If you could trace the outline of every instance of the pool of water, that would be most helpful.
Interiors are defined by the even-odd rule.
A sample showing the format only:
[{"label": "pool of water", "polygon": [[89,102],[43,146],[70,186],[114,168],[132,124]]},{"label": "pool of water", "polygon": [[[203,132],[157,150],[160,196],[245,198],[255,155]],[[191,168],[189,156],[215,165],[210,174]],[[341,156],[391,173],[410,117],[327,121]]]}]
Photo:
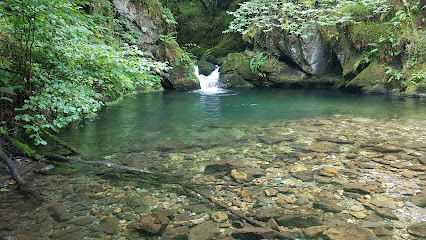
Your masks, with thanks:
[{"label": "pool of water", "polygon": [[278,121],[299,120],[325,116],[340,115],[388,120],[392,119],[417,120],[425,119],[426,113],[426,103],[412,99],[384,96],[372,96],[325,90],[301,90],[255,89],[247,90],[229,91],[225,93],[215,94],[199,92],[170,92],[147,94],[143,94],[130,98],[115,106],[106,108],[101,111],[94,121],[87,122],[86,126],[72,129],[61,133],[62,138],[93,157],[98,157],[135,151],[153,150],[163,143],[184,141],[193,145],[205,141],[235,141],[238,134],[227,129],[236,129],[240,126],[248,127],[268,124]]},{"label": "pool of water", "polygon": [[[82,163],[63,164],[48,171],[27,175],[33,187],[45,195],[50,200],[40,204],[16,193],[13,182],[4,179],[3,184],[10,184],[7,192],[0,192],[0,236],[12,235],[22,239],[296,239],[343,239],[348,236],[363,236],[367,239],[374,239],[374,235],[396,239],[413,239],[420,234],[413,225],[426,220],[426,212],[422,200],[426,191],[426,159],[426,103],[415,99],[387,96],[365,95],[329,90],[244,89],[228,91],[217,94],[205,92],[169,92],[142,94],[127,98],[118,105],[104,108],[96,117],[62,131],[59,137],[88,155],[80,158],[87,161],[106,161],[129,167],[149,170],[153,174],[142,174]],[[243,219],[239,213],[260,222],[260,228],[253,228],[254,223]],[[41,168],[46,165],[34,164],[33,168]]]}]

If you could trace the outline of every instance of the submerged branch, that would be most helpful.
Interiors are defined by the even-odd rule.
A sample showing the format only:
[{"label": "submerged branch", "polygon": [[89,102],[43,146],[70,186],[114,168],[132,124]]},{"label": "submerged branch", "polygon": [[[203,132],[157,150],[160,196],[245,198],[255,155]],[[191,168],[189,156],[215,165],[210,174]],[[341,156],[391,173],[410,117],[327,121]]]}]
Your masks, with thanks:
[{"label": "submerged branch", "polygon": [[0,157],[1,159],[9,169],[11,173],[12,177],[17,183],[21,191],[31,194],[32,196],[38,200],[43,201],[44,201],[43,197],[38,193],[31,189],[19,173],[18,169],[17,168],[11,159],[5,154],[3,150],[0,145]]},{"label": "submerged branch", "polygon": [[112,168],[124,170],[129,171],[131,171],[143,173],[152,173],[151,171],[143,169],[136,168],[120,165],[114,163],[103,161],[94,161],[76,160],[72,160],[68,162],[75,163],[84,163],[88,164],[103,165]]},{"label": "submerged branch", "polygon": [[198,191],[194,188],[191,186],[187,184],[183,184],[175,183],[179,185],[180,185],[184,188],[193,191],[194,193],[188,192],[192,195],[196,197],[200,197],[200,196],[210,201],[220,207],[228,211],[233,215],[237,217],[246,221],[254,226],[266,228],[267,226],[265,222],[259,221],[253,218],[246,216],[242,211],[238,211],[233,209],[224,203],[221,202],[216,199],[212,196],[209,196]]}]

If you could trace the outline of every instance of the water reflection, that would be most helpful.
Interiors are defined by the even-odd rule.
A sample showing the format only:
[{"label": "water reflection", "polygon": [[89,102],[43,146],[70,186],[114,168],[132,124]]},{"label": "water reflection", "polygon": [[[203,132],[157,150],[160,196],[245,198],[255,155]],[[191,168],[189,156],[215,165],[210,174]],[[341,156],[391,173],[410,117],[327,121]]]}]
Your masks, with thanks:
[{"label": "water reflection", "polygon": [[198,118],[202,121],[206,120],[211,121],[218,121],[220,120],[221,112],[221,95],[219,94],[200,94],[199,102],[198,102],[197,106]]}]

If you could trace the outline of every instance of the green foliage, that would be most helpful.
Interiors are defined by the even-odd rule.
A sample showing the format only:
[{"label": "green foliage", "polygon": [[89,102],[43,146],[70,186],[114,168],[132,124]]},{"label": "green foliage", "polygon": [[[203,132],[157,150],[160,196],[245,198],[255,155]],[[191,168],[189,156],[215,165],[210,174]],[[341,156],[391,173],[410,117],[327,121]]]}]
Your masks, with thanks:
[{"label": "green foliage", "polygon": [[177,25],[178,23],[175,19],[170,9],[165,7],[163,7],[163,14],[162,16],[164,20],[165,20],[167,24],[170,24]]},{"label": "green foliage", "polygon": [[398,70],[388,66],[389,67],[385,67],[386,81],[388,83],[394,83],[395,85],[407,87],[408,83],[401,72]]},{"label": "green foliage", "polygon": [[426,83],[426,72],[420,71],[414,73],[413,74],[409,80],[416,83]]},{"label": "green foliage", "polygon": [[304,37],[306,36],[305,30],[313,26],[319,25],[323,26],[334,25],[338,23],[349,22],[355,22],[351,17],[351,13],[343,10],[352,6],[361,4],[368,12],[375,13],[386,12],[390,6],[385,4],[387,0],[370,0],[364,1],[358,0],[346,1],[324,0],[320,1],[272,0],[252,0],[243,3],[236,11],[228,13],[235,18],[229,25],[227,32],[238,32],[244,34],[248,33],[256,28],[266,32],[270,31],[275,28],[282,29],[292,34]]},{"label": "green foliage", "polygon": [[[92,2],[93,15],[82,14],[79,10],[80,1],[48,0],[11,0],[0,2],[0,18],[3,23],[0,27],[0,52],[3,57],[0,62],[0,87],[1,101],[12,102],[17,107],[15,120],[22,126],[36,144],[46,144],[41,135],[41,129],[57,131],[72,121],[92,115],[107,101],[119,98],[123,95],[139,90],[148,89],[152,86],[160,83],[159,71],[168,69],[166,64],[153,61],[148,54],[139,49],[136,45],[128,45],[136,42],[137,36],[133,33],[125,30],[115,31],[126,24],[123,19],[113,20],[114,12],[109,1],[101,0]],[[24,101],[20,102],[14,101],[15,95],[20,95]],[[123,38],[127,43],[122,43]]]},{"label": "green foliage", "polygon": [[266,77],[265,73],[259,72],[259,69],[266,64],[266,60],[268,59],[268,54],[266,54],[262,52],[257,52],[250,61],[250,68],[253,73],[257,73],[260,77]]},{"label": "green foliage", "polygon": [[358,71],[359,66],[363,66],[367,65],[373,61],[376,57],[374,57],[378,54],[379,48],[378,50],[378,45],[375,43],[371,43],[369,44],[368,45],[373,48],[369,51],[365,51],[363,55],[357,60],[355,62],[353,66],[353,70],[356,71]]}]

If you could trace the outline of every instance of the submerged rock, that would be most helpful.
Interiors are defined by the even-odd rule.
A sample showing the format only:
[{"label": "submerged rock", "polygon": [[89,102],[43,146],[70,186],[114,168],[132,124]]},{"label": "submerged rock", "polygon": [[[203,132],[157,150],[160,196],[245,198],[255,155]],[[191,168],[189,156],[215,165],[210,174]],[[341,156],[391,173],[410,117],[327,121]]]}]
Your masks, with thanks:
[{"label": "submerged rock", "polygon": [[410,200],[412,203],[420,207],[426,207],[426,194],[422,193],[424,194],[419,194],[411,197]]},{"label": "submerged rock", "polygon": [[338,148],[338,144],[330,142],[325,141],[321,141],[319,142],[314,142],[313,144],[303,147],[304,150],[323,153],[335,152]]},{"label": "submerged rock", "polygon": [[232,233],[232,237],[243,240],[252,239],[268,239],[273,237],[276,235],[275,231],[270,228],[254,227],[243,227],[245,228],[237,229]]},{"label": "submerged rock", "polygon": [[403,149],[400,147],[395,145],[385,144],[381,144],[373,147],[374,150],[379,152],[386,153],[394,153],[401,152]]},{"label": "submerged rock", "polygon": [[407,229],[408,232],[413,235],[419,237],[426,237],[426,221],[422,221],[422,222],[417,223],[409,226]]},{"label": "submerged rock", "polygon": [[211,216],[213,220],[214,221],[218,223],[222,223],[227,221],[228,219],[228,214],[225,212],[213,212]]},{"label": "submerged rock", "polygon": [[143,230],[151,234],[158,234],[162,232],[166,227],[169,222],[168,218],[163,216],[158,216],[160,215],[152,213],[147,215],[142,215],[138,223],[135,227],[138,229]]},{"label": "submerged rock", "polygon": [[188,239],[195,240],[200,240],[211,239],[219,235],[220,233],[218,225],[216,223],[209,221],[207,221],[195,226],[191,228],[189,232]]},{"label": "submerged rock", "polygon": [[372,230],[368,229],[357,224],[347,224],[349,225],[334,227],[329,229],[323,232],[323,234],[327,236],[330,240],[373,240],[378,239],[377,237]]},{"label": "submerged rock", "polygon": [[313,202],[313,207],[319,209],[330,212],[332,212],[336,213],[344,210],[344,207],[339,204],[334,200],[328,198],[322,197],[315,199],[314,204]]}]

